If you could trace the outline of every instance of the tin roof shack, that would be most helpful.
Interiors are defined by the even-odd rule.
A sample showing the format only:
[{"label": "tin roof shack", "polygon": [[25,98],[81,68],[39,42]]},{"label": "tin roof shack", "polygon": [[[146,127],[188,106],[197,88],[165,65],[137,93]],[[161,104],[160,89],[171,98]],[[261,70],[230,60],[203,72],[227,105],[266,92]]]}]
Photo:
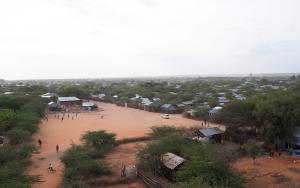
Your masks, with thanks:
[{"label": "tin roof shack", "polygon": [[182,111],[182,109],[179,109],[175,106],[171,104],[164,104],[159,108],[161,108],[161,112],[169,114],[174,114],[183,112]]},{"label": "tin roof shack", "polygon": [[295,127],[295,129],[293,133],[294,139],[294,145],[295,143],[294,148],[300,150],[300,127]]},{"label": "tin roof shack", "polygon": [[93,110],[94,110],[98,108],[96,104],[92,102],[83,102],[82,104],[82,108],[86,110],[90,110],[88,111]]},{"label": "tin roof shack", "polygon": [[49,93],[47,93],[40,95],[40,97],[46,99],[50,99],[56,97],[56,94],[48,92]]},{"label": "tin roof shack", "polygon": [[71,106],[82,105],[82,100],[79,99],[79,98],[72,96],[68,97],[58,97],[58,99],[57,104],[61,106]]},{"label": "tin roof shack", "polygon": [[222,139],[222,134],[223,136],[224,132],[217,128],[201,128],[203,129],[199,129],[196,133],[199,138],[200,136],[200,140],[203,141],[207,141],[213,143],[221,143]]},{"label": "tin roof shack", "polygon": [[137,176],[137,169],[135,165],[128,165],[130,166],[125,166],[122,170],[122,172],[123,170],[122,175],[129,180],[132,180],[136,178]]},{"label": "tin roof shack", "polygon": [[163,155],[161,159],[162,166],[162,170],[165,176],[169,179],[173,181],[175,181],[175,175],[178,168],[184,163],[185,159],[172,153],[168,152]]},{"label": "tin roof shack", "polygon": [[52,101],[48,103],[48,107],[50,111],[59,111],[60,109],[58,104]]}]

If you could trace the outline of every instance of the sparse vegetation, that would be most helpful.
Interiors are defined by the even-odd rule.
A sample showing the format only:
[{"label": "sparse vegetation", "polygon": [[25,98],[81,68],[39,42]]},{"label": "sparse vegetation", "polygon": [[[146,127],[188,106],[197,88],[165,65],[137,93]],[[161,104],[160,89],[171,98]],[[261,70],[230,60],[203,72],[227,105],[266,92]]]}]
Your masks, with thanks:
[{"label": "sparse vegetation", "polygon": [[42,102],[42,101],[32,97],[6,96],[0,96],[0,135],[4,135],[7,140],[7,144],[6,144],[0,148],[0,187],[11,188],[21,187],[24,188],[30,188],[33,182],[39,181],[39,177],[25,175],[25,171],[29,163],[28,159],[31,155],[35,148],[29,144],[31,135],[38,130],[38,125],[40,118],[44,115],[44,111],[46,104]]},{"label": "sparse vegetation", "polygon": [[139,169],[156,174],[164,175],[164,171],[161,167],[161,161],[160,163],[161,156],[167,152],[171,152],[180,156],[186,159],[183,166],[176,171],[176,179],[181,187],[193,186],[196,187],[198,181],[202,182],[209,187],[226,187],[239,188],[243,187],[243,179],[229,167],[229,163],[233,158],[232,151],[224,146],[216,144],[208,144],[192,142],[184,138],[181,133],[173,127],[167,127],[165,126],[160,128],[158,127],[155,128],[155,135],[159,135],[155,141],[147,146],[139,154]]},{"label": "sparse vegetation", "polygon": [[85,187],[89,187],[88,183],[87,183],[90,178],[97,177],[110,174],[110,172],[106,165],[105,165],[101,159],[112,149],[115,143],[115,134],[107,133],[101,130],[101,131],[90,132],[90,131],[86,133],[82,136],[82,140],[84,144],[83,146],[77,145],[72,145],[72,147],[66,151],[64,155],[61,159],[65,166],[64,176],[63,187],[70,188]]}]

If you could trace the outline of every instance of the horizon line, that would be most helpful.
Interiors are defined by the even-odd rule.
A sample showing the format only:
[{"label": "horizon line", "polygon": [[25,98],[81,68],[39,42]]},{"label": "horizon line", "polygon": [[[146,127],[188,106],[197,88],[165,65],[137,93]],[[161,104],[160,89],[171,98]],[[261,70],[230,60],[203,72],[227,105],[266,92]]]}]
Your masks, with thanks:
[{"label": "horizon line", "polygon": [[115,79],[147,79],[152,78],[150,79],[157,78],[191,78],[200,77],[204,78],[215,77],[262,77],[267,76],[265,77],[280,76],[291,76],[295,75],[296,76],[300,75],[300,73],[294,73],[290,72],[292,73],[254,73],[242,74],[244,73],[238,74],[196,74],[176,75],[169,75],[149,76],[138,76],[128,77],[130,76],[117,77],[111,76],[113,77],[94,77],[86,78],[88,77],[82,78],[38,78],[18,79],[10,79],[0,78],[0,80],[9,81],[32,81],[37,80],[35,81],[54,80],[96,80]]}]

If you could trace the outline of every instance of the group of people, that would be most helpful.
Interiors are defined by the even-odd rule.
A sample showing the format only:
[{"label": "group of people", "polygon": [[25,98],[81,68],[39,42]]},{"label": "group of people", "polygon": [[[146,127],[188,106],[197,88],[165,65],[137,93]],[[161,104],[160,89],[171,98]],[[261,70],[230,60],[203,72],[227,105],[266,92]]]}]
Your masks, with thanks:
[{"label": "group of people", "polygon": [[[66,115],[64,112],[61,116],[61,121],[63,121],[65,117],[70,118],[71,117],[73,121],[74,117],[74,114],[72,114],[72,116],[69,114],[68,113],[66,117]],[[56,115],[55,113],[54,117],[58,119],[60,119],[60,115],[58,114]],[[79,113],[75,113],[75,117],[77,118],[78,114]]]},{"label": "group of people", "polygon": [[209,126],[209,122],[205,120],[204,119],[204,123],[203,121],[201,125],[203,126],[206,125],[204,126]]},{"label": "group of people", "polygon": [[[42,142],[41,139],[38,139],[38,143],[40,147],[42,146]],[[57,153],[59,152],[59,145],[57,144],[55,148]]]},{"label": "group of people", "polygon": [[[55,172],[55,170],[52,165],[51,163],[50,163],[48,168],[49,172]],[[55,147],[56,153],[60,152],[59,151],[59,146],[57,143]],[[42,143],[41,139],[38,139],[38,144],[41,148],[42,145]]]}]

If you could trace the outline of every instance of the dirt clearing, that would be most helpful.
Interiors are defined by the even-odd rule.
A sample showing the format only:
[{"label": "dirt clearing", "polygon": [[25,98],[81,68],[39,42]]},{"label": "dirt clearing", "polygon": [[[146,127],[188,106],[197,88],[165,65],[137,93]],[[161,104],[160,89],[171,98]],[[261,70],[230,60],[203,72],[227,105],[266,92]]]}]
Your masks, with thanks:
[{"label": "dirt clearing", "polygon": [[[39,132],[33,137],[33,141],[37,146],[37,140],[42,139],[42,146],[39,153],[33,155],[31,159],[32,164],[28,170],[30,175],[41,175],[41,180],[44,182],[31,186],[34,188],[57,188],[62,179],[63,166],[61,163],[59,158],[62,156],[64,151],[69,148],[72,143],[76,144],[80,144],[80,136],[87,131],[105,130],[116,134],[118,139],[144,136],[150,132],[150,127],[157,125],[170,125],[187,127],[197,125],[201,125],[200,121],[193,120],[184,118],[180,115],[171,115],[171,119],[162,119],[161,114],[148,112],[140,110],[121,107],[112,104],[98,103],[99,107],[105,111],[79,113],[77,118],[75,114],[70,114],[68,119],[67,114],[62,122],[61,118],[61,114],[59,119],[55,118],[55,114],[49,114],[48,121],[44,121],[41,123]],[[47,169],[50,162],[52,164],[56,171],[55,173],[49,173]],[[55,149],[57,143],[61,150],[57,153]]]},{"label": "dirt clearing", "polygon": [[243,158],[237,161],[233,166],[246,178],[247,182],[247,187],[251,188],[255,187],[274,188],[300,188],[300,164],[295,164],[294,161],[295,159],[292,155],[284,154],[280,156],[276,156],[271,158],[267,156],[258,157],[254,166],[252,158]]}]

